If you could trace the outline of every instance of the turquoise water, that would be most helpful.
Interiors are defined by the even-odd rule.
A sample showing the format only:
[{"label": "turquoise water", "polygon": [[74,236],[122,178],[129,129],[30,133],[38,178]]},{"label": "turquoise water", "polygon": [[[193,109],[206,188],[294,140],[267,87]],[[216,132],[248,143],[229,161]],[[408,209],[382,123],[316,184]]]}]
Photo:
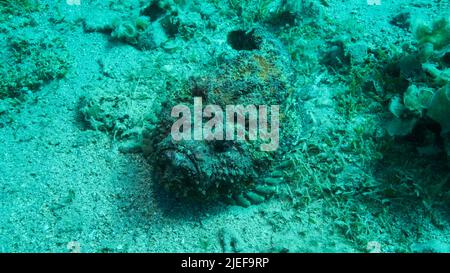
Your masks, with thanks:
[{"label": "turquoise water", "polygon": [[[1,72],[0,89],[0,252],[450,252],[450,6],[449,1],[283,0],[231,0],[17,1],[0,0]],[[233,121],[244,120],[227,140],[229,112]],[[246,106],[241,115],[228,106]],[[176,131],[182,134],[180,139],[174,139]]]}]

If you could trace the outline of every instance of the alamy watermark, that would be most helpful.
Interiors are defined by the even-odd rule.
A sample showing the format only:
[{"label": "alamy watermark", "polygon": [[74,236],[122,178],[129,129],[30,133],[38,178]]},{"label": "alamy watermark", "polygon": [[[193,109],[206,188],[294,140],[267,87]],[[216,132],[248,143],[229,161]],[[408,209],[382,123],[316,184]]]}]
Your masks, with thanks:
[{"label": "alamy watermark", "polygon": [[[171,115],[174,118],[178,118],[172,126],[171,131],[172,138],[176,141],[187,140],[209,141],[216,140],[222,140],[231,141],[235,140],[242,141],[261,141],[260,148],[263,151],[275,151],[279,145],[279,105],[274,105],[270,106],[270,116],[268,106],[262,105],[226,105],[225,114],[221,107],[217,105],[207,105],[203,108],[202,97],[194,97],[193,117],[189,105],[179,104],[172,108]],[[270,129],[268,122],[269,116],[270,118]],[[207,120],[204,124],[205,119]]]}]

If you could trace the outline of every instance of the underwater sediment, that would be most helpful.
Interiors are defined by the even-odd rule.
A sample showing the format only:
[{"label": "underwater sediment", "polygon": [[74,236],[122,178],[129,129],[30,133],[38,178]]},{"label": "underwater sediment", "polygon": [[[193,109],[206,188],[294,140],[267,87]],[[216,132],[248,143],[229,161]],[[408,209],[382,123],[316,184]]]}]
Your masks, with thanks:
[{"label": "underwater sediment", "polygon": [[[450,156],[450,30],[448,1],[382,1],[380,6],[359,1],[169,0],[89,1],[56,2],[50,1],[0,1],[1,64],[0,103],[0,252],[399,252],[449,252]],[[194,127],[185,137],[175,141],[172,132],[182,113],[171,113],[180,104],[189,115],[190,126],[210,124],[220,112],[208,111],[243,105],[235,118],[244,120],[244,126],[236,128],[247,140],[208,138],[208,132],[197,140]],[[270,138],[251,140],[254,113],[260,121],[266,116]],[[227,136],[226,125],[210,131],[215,136]],[[277,138],[276,148],[268,152],[260,148]],[[202,101],[202,115],[196,120],[195,101]],[[276,131],[273,121],[278,118],[280,127]],[[267,106],[265,115],[261,115],[260,106]],[[226,110],[217,122],[226,118]]]}]

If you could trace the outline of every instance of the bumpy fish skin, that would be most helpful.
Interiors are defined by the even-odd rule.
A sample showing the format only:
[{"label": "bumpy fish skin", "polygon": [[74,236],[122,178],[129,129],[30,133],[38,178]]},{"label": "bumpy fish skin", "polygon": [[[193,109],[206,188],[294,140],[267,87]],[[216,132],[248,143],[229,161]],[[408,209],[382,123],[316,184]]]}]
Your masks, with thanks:
[{"label": "bumpy fish skin", "polygon": [[226,200],[244,206],[262,202],[276,190],[277,184],[283,181],[283,176],[272,177],[271,173],[275,170],[290,141],[287,130],[283,125],[287,118],[284,112],[284,104],[291,90],[290,86],[293,76],[289,55],[285,52],[280,42],[261,29],[256,29],[251,32],[259,48],[254,50],[240,50],[236,57],[226,62],[203,76],[192,78],[187,82],[185,90],[173,90],[163,108],[168,109],[178,104],[193,105],[193,97],[202,97],[203,105],[217,105],[225,110],[225,105],[266,105],[270,114],[270,105],[280,105],[280,141],[278,151],[260,151],[261,141],[221,141],[217,140],[207,141],[188,140],[174,141],[170,133],[171,127],[175,120],[168,112],[161,118],[159,126],[147,137],[151,140],[147,149],[149,159],[156,169],[155,180],[176,196],[202,201],[209,200]]}]

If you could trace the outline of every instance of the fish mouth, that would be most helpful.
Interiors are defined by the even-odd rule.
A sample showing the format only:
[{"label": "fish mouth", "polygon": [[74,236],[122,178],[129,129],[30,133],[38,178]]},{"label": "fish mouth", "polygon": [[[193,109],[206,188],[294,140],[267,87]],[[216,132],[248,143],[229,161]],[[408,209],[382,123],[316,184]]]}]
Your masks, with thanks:
[{"label": "fish mouth", "polygon": [[180,194],[185,195],[190,194],[200,185],[200,177],[197,165],[191,156],[185,153],[175,149],[168,149],[161,152],[161,159],[158,164],[159,166],[159,178],[163,183],[164,187],[173,191],[178,195]]}]

